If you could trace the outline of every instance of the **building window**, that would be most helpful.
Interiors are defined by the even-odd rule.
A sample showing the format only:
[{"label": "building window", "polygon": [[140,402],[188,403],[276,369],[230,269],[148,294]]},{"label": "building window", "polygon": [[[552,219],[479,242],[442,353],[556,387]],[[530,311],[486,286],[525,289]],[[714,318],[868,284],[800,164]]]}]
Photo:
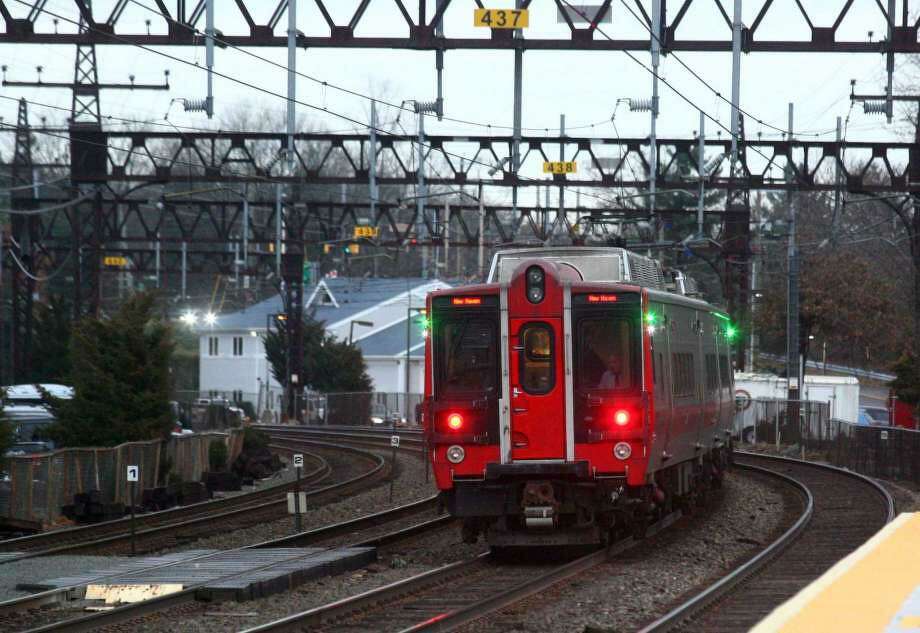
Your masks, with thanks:
[{"label": "building window", "polygon": [[239,336],[235,336],[233,339],[233,356],[243,356],[243,337]]},{"label": "building window", "polygon": [[215,356],[219,355],[219,337],[209,337],[208,342],[209,340],[209,356]]}]

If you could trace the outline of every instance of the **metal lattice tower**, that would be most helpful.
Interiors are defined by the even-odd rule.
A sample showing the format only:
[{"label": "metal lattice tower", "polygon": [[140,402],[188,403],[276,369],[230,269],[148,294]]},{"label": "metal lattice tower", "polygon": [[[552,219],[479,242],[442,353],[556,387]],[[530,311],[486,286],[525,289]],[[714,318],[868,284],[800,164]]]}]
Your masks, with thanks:
[{"label": "metal lattice tower", "polygon": [[[723,289],[728,310],[741,332],[746,333],[750,331],[750,279],[751,245],[750,222],[751,218],[750,189],[741,183],[748,170],[743,158],[747,154],[739,152],[739,159],[733,162],[731,168],[730,185],[726,193],[726,209],[722,237]],[[743,336],[741,342],[736,348],[736,367],[743,367],[748,336]],[[738,137],[739,147],[744,145],[744,118],[739,114]]]},{"label": "metal lattice tower", "polygon": [[[95,43],[77,43],[71,114],[71,125],[92,125],[96,127],[101,127],[101,116],[99,98],[99,84]],[[88,33],[86,22],[81,12],[79,31],[82,36]],[[87,9],[91,8],[91,1],[86,0]]]},{"label": "metal lattice tower", "polygon": [[[10,243],[12,291],[11,345],[12,371],[14,381],[28,380],[31,369],[31,358],[33,315],[33,299],[36,291],[35,258],[37,243],[40,239],[40,221],[38,216],[12,213]],[[12,211],[29,211],[37,208],[32,155],[32,137],[28,119],[27,102],[22,98],[19,102],[12,168],[12,182],[14,188],[11,197]]]}]

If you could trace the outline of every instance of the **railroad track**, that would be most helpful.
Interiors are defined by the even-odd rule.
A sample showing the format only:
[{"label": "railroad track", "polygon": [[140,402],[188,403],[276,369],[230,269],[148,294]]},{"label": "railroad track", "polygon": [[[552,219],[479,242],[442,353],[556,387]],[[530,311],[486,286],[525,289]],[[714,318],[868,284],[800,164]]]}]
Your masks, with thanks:
[{"label": "railroad track", "polygon": [[801,491],[805,508],[801,516],[782,536],[745,564],[724,576],[704,591],[679,605],[666,615],[642,629],[642,633],[662,633],[668,631],[698,631],[708,633],[731,633],[748,630],[780,604],[818,577],[839,560],[857,548],[894,517],[894,502],[886,490],[878,483],[864,476],[838,468],[791,459],[748,453],[735,453],[736,465],[787,479]]},{"label": "railroad track", "polygon": [[310,438],[331,441],[351,446],[376,449],[385,448],[392,448],[390,443],[392,435],[397,435],[401,438],[399,448],[401,452],[422,456],[425,444],[424,436],[421,429],[401,427],[394,429],[380,425],[376,426],[307,426],[267,425],[258,427],[275,437],[282,438]]},{"label": "railroad track", "polygon": [[[425,513],[434,514],[438,506],[437,497],[433,496],[416,502],[305,532],[237,548],[239,550],[278,547],[303,547],[321,545],[337,538],[350,537],[349,545],[381,547],[413,538],[432,530],[442,529],[454,522],[450,517],[440,515],[397,530],[358,540],[354,534]],[[145,615],[192,602],[203,597],[200,586],[196,585],[174,594],[92,615],[48,624],[35,628],[34,631],[91,631],[101,627],[132,620]],[[389,473],[389,464],[379,457],[354,448],[339,449],[363,454],[377,465],[373,469],[341,482],[310,491],[306,494],[313,502],[352,493],[380,480]],[[0,624],[19,621],[23,613],[47,606],[66,602],[76,587],[64,587],[0,603]],[[131,576],[121,573],[97,577],[94,582],[104,582],[105,578]],[[195,562],[204,562],[217,553],[195,557]],[[156,567],[167,567],[180,563],[166,563]],[[224,579],[229,579],[241,574],[230,574]],[[252,573],[252,569],[241,573]]]},{"label": "railroad track", "polygon": [[[441,567],[373,590],[248,629],[244,633],[270,633],[293,631],[447,631],[475,620],[491,612],[505,607],[605,562],[609,557],[630,549],[640,543],[629,537],[606,549],[598,550],[569,562],[536,564],[509,562],[489,553]],[[647,534],[651,536],[677,520],[681,513],[675,512],[649,527]]]},{"label": "railroad track", "polygon": [[[0,541],[0,551],[11,552],[22,552],[21,556],[0,559],[0,564],[46,555],[84,551],[106,544],[114,545],[130,537],[131,520],[127,517],[119,519],[57,530]],[[194,525],[198,520],[225,513],[238,512],[245,508],[257,508],[264,502],[277,497],[292,489],[293,482],[286,482],[251,492],[159,511],[137,515],[135,526],[138,531],[153,534],[170,526],[183,524]],[[314,485],[324,480],[331,472],[330,466],[321,456],[314,453],[308,453],[304,455],[308,465],[300,481],[304,485]],[[288,450],[275,446],[277,450]]]},{"label": "railroad track", "polygon": [[[136,525],[135,546],[140,553],[172,546],[182,541],[213,533],[214,522],[219,521],[223,531],[275,519],[286,514],[286,494],[298,485],[312,495],[313,500],[324,501],[379,482],[390,473],[390,465],[383,458],[351,445],[325,443],[315,439],[288,436],[272,437],[273,441],[284,444],[271,444],[274,450],[291,453],[297,447],[314,466],[302,475],[299,485],[291,481],[235,496],[138,516]],[[0,551],[22,551],[19,555],[0,559],[0,565],[35,557],[64,554],[104,552],[109,553],[129,553],[131,545],[130,518],[55,531],[4,541],[0,546]],[[328,479],[332,471],[326,459],[316,454],[317,450],[339,454],[343,452],[362,463],[364,477],[350,479],[341,485],[318,487]]]}]

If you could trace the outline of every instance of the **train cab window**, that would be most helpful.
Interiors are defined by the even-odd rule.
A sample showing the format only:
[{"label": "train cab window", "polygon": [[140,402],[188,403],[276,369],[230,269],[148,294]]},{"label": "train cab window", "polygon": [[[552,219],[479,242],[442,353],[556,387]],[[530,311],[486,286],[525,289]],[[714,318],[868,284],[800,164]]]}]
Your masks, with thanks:
[{"label": "train cab window", "polygon": [[578,321],[576,332],[577,339],[576,350],[576,388],[582,390],[623,390],[636,388],[639,383],[640,371],[636,346],[637,337],[634,333],[635,327],[634,320],[624,316],[608,316],[601,318],[585,318]]},{"label": "train cab window", "polygon": [[519,338],[521,345],[521,356],[519,380],[522,388],[527,392],[533,394],[540,394],[547,393],[552,390],[555,381],[554,360],[554,345],[552,329],[547,325],[540,323],[526,324],[520,331]]},{"label": "train cab window", "polygon": [[443,324],[440,334],[440,361],[439,374],[441,391],[446,394],[495,392],[498,384],[497,373],[497,351],[498,347],[495,323],[488,319],[473,318],[461,320],[448,320]]}]

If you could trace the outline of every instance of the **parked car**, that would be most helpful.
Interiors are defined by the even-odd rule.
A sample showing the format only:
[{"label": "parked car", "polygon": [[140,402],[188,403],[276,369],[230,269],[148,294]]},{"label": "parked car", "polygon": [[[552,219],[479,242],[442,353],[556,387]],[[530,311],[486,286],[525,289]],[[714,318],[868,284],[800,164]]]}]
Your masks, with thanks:
[{"label": "parked car", "polygon": [[41,454],[51,452],[52,446],[47,442],[33,441],[31,442],[18,442],[12,445],[10,449],[3,456],[8,457]]},{"label": "parked car", "polygon": [[857,424],[861,426],[890,426],[890,415],[888,409],[884,407],[863,407],[859,409]]}]

